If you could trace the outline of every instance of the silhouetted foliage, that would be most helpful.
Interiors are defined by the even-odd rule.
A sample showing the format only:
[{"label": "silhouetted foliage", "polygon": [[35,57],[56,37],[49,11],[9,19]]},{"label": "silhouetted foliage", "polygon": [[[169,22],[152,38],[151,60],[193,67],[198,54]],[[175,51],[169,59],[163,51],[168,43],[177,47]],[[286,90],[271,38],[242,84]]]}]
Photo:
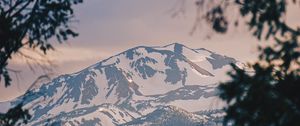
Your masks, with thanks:
[{"label": "silhouetted foliage", "polygon": [[227,31],[228,27],[228,22],[224,16],[223,15],[223,8],[222,10],[221,6],[218,6],[214,8],[207,13],[205,17],[208,22],[211,22],[212,27],[216,32],[225,33]]},{"label": "silhouetted foliage", "polygon": [[22,108],[23,104],[21,104],[23,103],[19,104],[15,107],[10,109],[7,113],[3,114],[0,113],[0,125],[3,126],[11,126],[23,124],[26,124],[27,122],[31,117],[31,116],[28,111],[29,110],[23,110]]},{"label": "silhouetted foliage", "polygon": [[268,125],[281,126],[296,126],[300,125],[300,84],[299,55],[300,57],[299,47],[297,39],[294,35],[292,38],[285,41],[277,40],[277,43],[274,48],[268,47],[262,49],[262,53],[260,56],[260,61],[253,65],[255,73],[252,75],[234,66],[234,71],[230,73],[232,80],[219,86],[220,90],[221,90],[220,97],[226,101],[230,105],[226,109],[227,114],[225,120],[225,124],[232,123],[236,125],[247,125],[264,126]]},{"label": "silhouetted foliage", "polygon": [[[234,6],[239,9],[238,13],[247,20],[247,24],[254,36],[259,40],[263,37],[267,40],[274,40],[276,43],[266,47],[258,47],[261,53],[258,61],[254,64],[252,66],[254,73],[250,73],[233,65],[233,71],[229,72],[231,79],[229,82],[224,83],[219,86],[220,92],[220,97],[227,102],[228,107],[225,107],[226,115],[224,121],[224,125],[251,126],[300,126],[300,49],[299,45],[300,29],[291,27],[286,23],[287,5],[299,4],[299,1],[295,0],[236,0],[234,1],[222,1],[215,3],[206,11],[206,16],[204,17],[216,32],[225,33],[228,28],[228,15],[224,14],[228,6]],[[197,0],[197,6],[202,6],[206,2],[203,0]],[[235,26],[237,26],[239,22],[235,22]]]},{"label": "silhouetted foliage", "polygon": [[26,46],[32,48],[38,48],[46,54],[47,50],[53,49],[52,45],[49,43],[49,39],[55,36],[59,42],[67,40],[69,36],[74,37],[78,35],[70,28],[69,24],[73,16],[73,12],[72,5],[77,4],[82,2],[82,0],[1,0],[0,3],[0,68],[0,77],[4,79],[5,86],[9,86],[11,81],[9,74],[9,69],[7,69],[8,61],[14,53],[18,52],[20,48],[22,48]]},{"label": "silhouetted foliage", "polygon": [[[73,5],[84,2],[82,0],[1,0],[0,3],[0,80],[4,80],[5,88],[11,84],[11,79],[9,74],[10,70],[7,66],[8,64],[8,60],[12,58],[12,55],[19,52],[21,48],[37,48],[45,54],[49,49],[54,49],[49,42],[49,38],[55,37],[60,43],[66,40],[70,37],[75,37],[79,35],[70,28],[70,21],[71,23],[74,16]],[[19,104],[4,114],[0,114],[0,125],[7,126],[18,125],[27,122],[31,117],[27,110],[22,109],[22,104]],[[21,55],[26,57],[28,55],[22,54]]]}]

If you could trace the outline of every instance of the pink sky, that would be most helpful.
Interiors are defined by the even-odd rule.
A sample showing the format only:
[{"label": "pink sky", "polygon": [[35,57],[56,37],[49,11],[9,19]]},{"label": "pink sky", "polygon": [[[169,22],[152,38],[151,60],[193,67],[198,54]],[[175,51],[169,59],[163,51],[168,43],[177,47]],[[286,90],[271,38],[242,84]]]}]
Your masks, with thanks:
[{"label": "pink sky", "polygon": [[[205,35],[209,34],[208,28],[204,26],[197,30],[195,34],[191,36],[189,33],[191,31],[195,18],[195,7],[192,0],[186,4],[186,13],[175,18],[171,18],[172,11],[169,11],[175,7],[178,0],[90,0],[85,0],[84,3],[76,7],[76,18],[79,22],[73,24],[74,29],[80,33],[79,37],[69,40],[67,44],[56,45],[57,51],[50,54],[49,57],[55,61],[58,66],[55,70],[55,76],[76,72],[120,52],[139,45],[154,46],[161,46],[176,42],[181,43],[192,48],[205,48],[212,51],[235,58],[244,62],[254,60],[255,58],[257,42],[255,38],[251,37],[251,33],[247,32],[246,28],[231,29],[226,35],[220,35],[216,34],[210,39],[205,39]],[[22,70],[19,81],[14,80],[12,86],[5,88],[2,83],[0,90],[0,101],[5,101],[16,97],[24,93],[24,92],[36,77],[42,73],[34,73],[30,71],[24,62],[17,60],[11,61],[11,67]]]}]

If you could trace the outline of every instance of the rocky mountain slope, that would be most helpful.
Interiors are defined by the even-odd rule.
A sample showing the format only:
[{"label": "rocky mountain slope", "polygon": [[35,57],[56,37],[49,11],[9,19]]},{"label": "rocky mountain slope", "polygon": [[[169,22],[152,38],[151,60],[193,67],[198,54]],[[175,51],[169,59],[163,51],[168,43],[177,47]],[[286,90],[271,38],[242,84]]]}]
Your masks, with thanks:
[{"label": "rocky mountain slope", "polygon": [[[175,119],[179,125],[186,123],[191,125],[204,124],[215,124],[210,122],[213,116],[208,116],[198,111],[211,111],[221,109],[223,105],[216,96],[217,91],[215,87],[217,86],[219,82],[228,79],[226,73],[230,68],[231,63],[238,65],[242,64],[232,58],[218,54],[202,48],[197,49],[193,49],[177,43],[173,43],[162,47],[151,47],[141,46],[130,49],[104,60],[76,73],[62,75],[54,79],[50,83],[41,84],[31,89],[24,95],[10,102],[11,105],[15,105],[21,102],[28,108],[33,116],[28,125],[45,125],[49,124],[72,125],[102,125],[106,126],[113,125],[173,125]],[[163,118],[167,120],[160,120]]]}]

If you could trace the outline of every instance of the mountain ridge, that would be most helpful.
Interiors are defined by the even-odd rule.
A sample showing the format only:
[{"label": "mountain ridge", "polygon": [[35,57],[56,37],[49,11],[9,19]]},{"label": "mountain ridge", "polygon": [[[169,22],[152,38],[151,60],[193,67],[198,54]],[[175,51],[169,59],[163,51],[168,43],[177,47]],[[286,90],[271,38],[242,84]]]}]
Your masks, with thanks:
[{"label": "mountain ridge", "polygon": [[[14,105],[23,102],[25,108],[29,108],[33,117],[30,121],[29,125],[43,125],[57,123],[61,123],[69,125],[84,123],[88,120],[89,123],[96,122],[95,125],[115,125],[124,124],[149,113],[159,110],[159,106],[178,106],[192,112],[210,109],[210,104],[216,97],[217,92],[216,85],[220,81],[226,79],[225,73],[230,69],[230,64],[235,64],[239,62],[232,58],[215,53],[205,49],[192,49],[176,42],[168,45],[160,47],[138,46],[122,52],[103,60],[80,71],[70,74],[65,74],[53,79],[51,82],[42,84],[34,88],[29,90],[22,96],[12,101],[11,104]],[[97,111],[99,108],[108,109],[102,106],[106,104],[112,105],[116,107],[107,111],[109,114]],[[185,107],[186,102],[192,103],[193,106]],[[124,116],[127,111],[134,118]],[[77,113],[88,112],[82,115]],[[103,115],[98,119],[97,115]],[[222,105],[215,108],[220,109]],[[198,62],[191,61],[196,59]]]}]

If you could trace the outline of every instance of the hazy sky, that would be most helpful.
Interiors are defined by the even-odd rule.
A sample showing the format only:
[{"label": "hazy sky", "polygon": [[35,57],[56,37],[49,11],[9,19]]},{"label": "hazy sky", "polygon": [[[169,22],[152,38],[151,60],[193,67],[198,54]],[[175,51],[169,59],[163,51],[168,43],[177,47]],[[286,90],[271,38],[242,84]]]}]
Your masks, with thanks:
[{"label": "hazy sky", "polygon": [[[55,61],[58,66],[55,70],[55,76],[62,74],[66,74],[76,72],[91,65],[96,63],[117,53],[139,45],[154,46],[161,46],[176,42],[181,43],[192,48],[205,48],[218,53],[232,57],[244,62],[255,58],[255,51],[257,42],[245,28],[232,29],[228,34],[224,35],[214,34],[211,39],[205,39],[210,32],[207,28],[203,26],[192,35],[189,34],[193,26],[195,18],[195,7],[192,2],[186,4],[186,13],[172,19],[172,8],[178,8],[178,0],[85,0],[83,4],[77,6],[75,12],[77,21],[71,25],[80,33],[79,37],[69,40],[66,44],[56,45],[56,51],[50,54],[51,59]],[[17,60],[12,61],[10,67],[22,70],[20,80],[13,80],[13,85],[5,89],[2,83],[0,90],[0,101],[8,100],[16,97],[22,94],[41,72],[32,73],[24,63]]]}]

